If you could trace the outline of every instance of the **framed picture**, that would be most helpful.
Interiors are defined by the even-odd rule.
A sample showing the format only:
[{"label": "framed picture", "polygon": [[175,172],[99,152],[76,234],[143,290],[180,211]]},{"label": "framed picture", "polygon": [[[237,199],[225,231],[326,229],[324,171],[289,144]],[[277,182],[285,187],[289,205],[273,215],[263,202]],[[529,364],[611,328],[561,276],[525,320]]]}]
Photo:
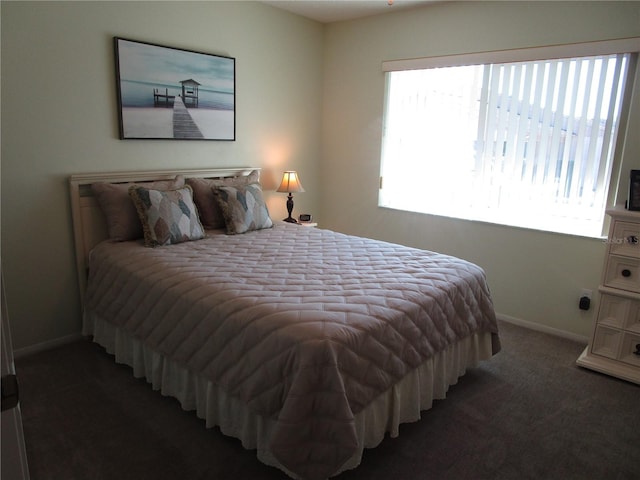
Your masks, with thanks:
[{"label": "framed picture", "polygon": [[628,202],[628,210],[640,211],[640,170],[631,170],[630,175],[629,193]]},{"label": "framed picture", "polygon": [[170,139],[193,140],[235,140],[235,58],[181,49],[114,37],[120,139]]}]

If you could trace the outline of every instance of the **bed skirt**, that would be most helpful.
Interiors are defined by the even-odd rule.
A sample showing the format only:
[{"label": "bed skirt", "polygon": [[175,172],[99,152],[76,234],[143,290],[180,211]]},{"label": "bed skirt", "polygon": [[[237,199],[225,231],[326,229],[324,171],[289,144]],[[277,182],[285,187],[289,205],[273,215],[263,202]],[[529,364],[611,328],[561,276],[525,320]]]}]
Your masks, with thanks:
[{"label": "bed skirt", "polygon": [[[154,390],[177,399],[184,410],[195,411],[198,417],[205,420],[207,429],[218,426],[224,434],[241,440],[243,448],[256,450],[259,461],[284,471],[291,478],[299,478],[282,466],[270,452],[270,440],[275,424],[271,419],[252,412],[239,400],[230,396],[208,380],[190,371],[149,348],[123,330],[86,312],[84,316],[83,334],[90,336],[109,353],[115,356],[115,361],[132,367],[134,377],[140,378],[144,377]],[[454,385],[467,369],[492,356],[492,336],[489,332],[472,334],[426,361],[386,392],[377,397],[369,406],[355,416],[359,448],[332,476],[360,465],[363,449],[376,447],[388,432],[392,438],[398,436],[400,424],[418,421],[422,410],[430,409],[434,399],[444,399],[450,385]]]}]

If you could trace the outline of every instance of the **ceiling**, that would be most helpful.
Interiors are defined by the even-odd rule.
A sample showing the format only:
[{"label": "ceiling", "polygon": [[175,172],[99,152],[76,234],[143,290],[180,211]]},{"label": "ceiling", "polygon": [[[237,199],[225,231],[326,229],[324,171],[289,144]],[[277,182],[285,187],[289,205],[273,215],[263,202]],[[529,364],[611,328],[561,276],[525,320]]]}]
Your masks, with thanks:
[{"label": "ceiling", "polygon": [[262,2],[317,21],[323,23],[328,23],[358,18],[392,12],[411,7],[433,3],[437,0],[262,0]]}]

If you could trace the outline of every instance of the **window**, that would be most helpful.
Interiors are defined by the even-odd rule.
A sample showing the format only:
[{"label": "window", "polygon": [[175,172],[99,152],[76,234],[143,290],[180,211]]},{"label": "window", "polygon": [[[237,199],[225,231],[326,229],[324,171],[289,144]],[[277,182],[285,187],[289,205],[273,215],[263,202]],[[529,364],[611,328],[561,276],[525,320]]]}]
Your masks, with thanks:
[{"label": "window", "polygon": [[614,153],[628,74],[635,59],[629,54],[616,53],[582,57],[526,60],[510,63],[490,63],[422,68],[388,72],[383,139],[379,205],[392,208],[588,236],[601,236],[614,160]]}]

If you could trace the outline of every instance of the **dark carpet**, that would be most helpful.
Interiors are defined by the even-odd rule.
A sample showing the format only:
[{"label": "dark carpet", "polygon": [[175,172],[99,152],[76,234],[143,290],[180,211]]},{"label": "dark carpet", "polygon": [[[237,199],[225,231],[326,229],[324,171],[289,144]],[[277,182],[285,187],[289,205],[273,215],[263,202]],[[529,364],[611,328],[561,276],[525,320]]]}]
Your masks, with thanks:
[{"label": "dark carpet", "polygon": [[[576,367],[575,361],[585,345],[500,322],[503,350],[490,360],[467,372],[449,391],[447,399],[436,403],[417,423],[402,425],[399,438],[386,438],[376,449],[366,451],[360,467],[336,477],[340,480],[477,479],[608,479],[640,479],[640,386]],[[244,450],[238,440],[223,436],[218,429],[207,429],[194,413],[183,411],[176,400],[162,396],[142,380],[133,379],[130,368],[113,363],[113,358],[92,342],[82,341],[16,360],[21,390],[21,403],[31,480],[199,480],[280,480],[288,478],[278,470],[259,463],[253,451]]]}]

